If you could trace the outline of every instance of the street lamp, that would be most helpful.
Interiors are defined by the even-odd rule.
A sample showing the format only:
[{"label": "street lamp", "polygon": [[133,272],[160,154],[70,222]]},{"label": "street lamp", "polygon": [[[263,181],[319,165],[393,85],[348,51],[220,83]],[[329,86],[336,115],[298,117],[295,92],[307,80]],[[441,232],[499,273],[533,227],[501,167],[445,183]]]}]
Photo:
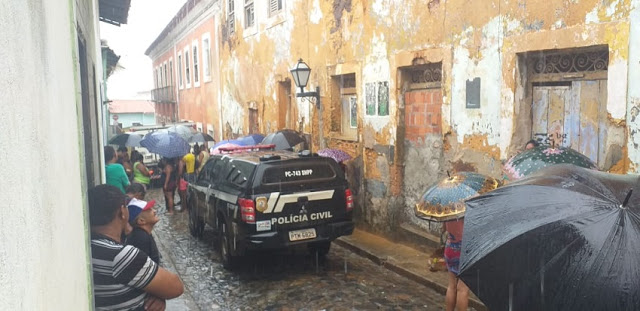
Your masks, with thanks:
[{"label": "street lamp", "polygon": [[301,89],[296,95],[296,97],[300,97],[303,101],[309,98],[308,100],[315,103],[318,109],[320,108],[320,88],[318,85],[315,92],[304,92],[304,89],[307,85],[310,75],[311,70],[306,63],[305,64],[301,58],[299,60],[295,67],[290,70],[291,74],[292,74],[295,85]]}]

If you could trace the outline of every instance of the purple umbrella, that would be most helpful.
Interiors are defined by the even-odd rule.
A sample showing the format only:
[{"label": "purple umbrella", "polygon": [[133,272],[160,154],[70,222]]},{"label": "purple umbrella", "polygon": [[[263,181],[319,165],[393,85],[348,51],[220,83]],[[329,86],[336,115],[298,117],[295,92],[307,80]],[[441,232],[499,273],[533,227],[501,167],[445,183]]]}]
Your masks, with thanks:
[{"label": "purple umbrella", "polygon": [[349,160],[352,158],[349,154],[342,150],[338,149],[323,149],[317,152],[320,156],[333,158],[338,163]]}]

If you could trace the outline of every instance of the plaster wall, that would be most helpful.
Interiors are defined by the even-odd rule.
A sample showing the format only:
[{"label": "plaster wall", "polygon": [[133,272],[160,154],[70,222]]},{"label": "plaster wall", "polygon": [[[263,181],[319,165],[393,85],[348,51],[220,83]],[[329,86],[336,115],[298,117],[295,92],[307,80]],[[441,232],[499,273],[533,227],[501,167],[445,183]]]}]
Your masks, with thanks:
[{"label": "plaster wall", "polygon": [[90,33],[96,33],[97,15],[97,1],[77,1],[88,7],[84,15],[78,13],[74,0],[60,2],[31,0],[27,1],[3,1],[0,5],[0,44],[6,48],[0,49],[0,66],[5,72],[0,77],[0,102],[4,105],[0,115],[0,160],[8,168],[20,168],[6,170],[0,183],[6,212],[0,219],[0,310],[63,310],[92,309],[92,298],[85,202],[86,184],[83,171],[85,169],[81,134],[82,128],[77,60],[76,21],[86,29],[88,55],[100,65],[99,44]]}]

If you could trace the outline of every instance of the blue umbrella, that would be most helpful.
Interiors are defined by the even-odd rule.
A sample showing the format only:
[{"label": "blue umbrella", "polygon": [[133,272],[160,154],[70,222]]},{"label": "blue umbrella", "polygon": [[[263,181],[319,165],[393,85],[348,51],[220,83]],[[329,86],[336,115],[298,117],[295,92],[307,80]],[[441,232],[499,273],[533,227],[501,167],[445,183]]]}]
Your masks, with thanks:
[{"label": "blue umbrella", "polygon": [[153,132],[148,134],[140,141],[140,145],[146,148],[150,152],[158,154],[164,157],[172,158],[181,157],[190,152],[190,146],[181,136],[174,132]]},{"label": "blue umbrella", "polygon": [[251,134],[244,137],[237,139],[241,143],[238,145],[245,146],[251,146],[260,144],[263,140],[265,136],[260,134]]}]

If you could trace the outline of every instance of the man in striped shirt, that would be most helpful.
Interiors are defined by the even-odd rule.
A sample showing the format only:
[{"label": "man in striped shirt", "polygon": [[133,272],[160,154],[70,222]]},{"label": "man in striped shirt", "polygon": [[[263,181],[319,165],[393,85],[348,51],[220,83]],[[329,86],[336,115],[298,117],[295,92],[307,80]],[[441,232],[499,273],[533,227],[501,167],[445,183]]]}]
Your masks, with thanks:
[{"label": "man in striped shirt", "polygon": [[89,190],[89,210],[91,230],[91,246],[95,304],[96,310],[164,310],[165,300],[180,296],[183,292],[183,285],[178,276],[160,267],[143,252],[132,246],[123,246],[121,238],[129,220],[129,214],[126,205],[126,196],[116,187],[109,185],[99,185]]}]

